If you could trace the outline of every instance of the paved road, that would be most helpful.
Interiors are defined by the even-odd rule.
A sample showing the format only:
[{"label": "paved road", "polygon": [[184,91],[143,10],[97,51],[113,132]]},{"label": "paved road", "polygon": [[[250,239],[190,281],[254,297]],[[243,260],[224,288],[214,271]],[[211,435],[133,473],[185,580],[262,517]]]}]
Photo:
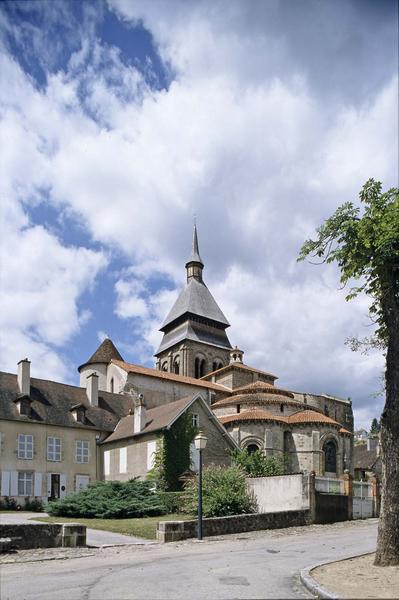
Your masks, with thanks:
[{"label": "paved road", "polygon": [[316,563],[370,551],[375,548],[377,524],[374,520],[322,526],[311,526],[296,529],[243,534],[215,539],[209,537],[203,542],[192,541],[154,546],[134,546],[95,550],[95,555],[82,558],[31,563],[1,565],[1,600],[52,600],[56,598],[61,600],[156,599],[182,598],[199,600],[211,598],[302,598],[309,597],[299,583],[298,574],[300,569]]},{"label": "paved road", "polygon": [[[144,538],[126,535],[99,530],[87,529],[87,545],[94,547],[100,547],[110,545],[121,545],[154,544],[155,542]],[[28,512],[16,513],[4,513],[0,514],[0,523],[23,524],[34,522],[35,517],[48,516],[46,512],[40,513]],[[75,522],[79,522],[78,518]]]}]

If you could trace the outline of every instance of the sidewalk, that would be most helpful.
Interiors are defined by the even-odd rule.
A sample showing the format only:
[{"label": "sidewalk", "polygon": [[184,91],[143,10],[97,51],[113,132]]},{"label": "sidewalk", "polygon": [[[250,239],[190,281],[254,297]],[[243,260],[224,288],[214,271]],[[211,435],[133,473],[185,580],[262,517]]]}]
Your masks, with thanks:
[{"label": "sidewalk", "polygon": [[377,567],[373,565],[374,553],[325,564],[302,571],[301,576],[302,583],[311,591],[320,598],[367,599],[394,599],[399,597],[399,566],[391,567]]},{"label": "sidewalk", "polygon": [[[156,544],[156,541],[134,536],[126,535],[100,530],[96,530],[87,528],[87,547],[104,547],[118,545],[149,545]],[[27,524],[35,523],[35,517],[44,517],[48,516],[46,512],[41,513],[27,512],[19,513],[17,512],[13,513],[0,513],[0,523],[5,524]],[[79,522],[78,518],[75,522]]]}]

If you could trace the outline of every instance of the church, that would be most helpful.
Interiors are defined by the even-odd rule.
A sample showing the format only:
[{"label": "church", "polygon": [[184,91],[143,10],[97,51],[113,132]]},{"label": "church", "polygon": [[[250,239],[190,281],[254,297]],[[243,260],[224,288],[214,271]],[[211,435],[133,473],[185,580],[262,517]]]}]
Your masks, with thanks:
[{"label": "church", "polygon": [[[239,448],[252,452],[258,449],[283,459],[288,473],[315,471],[319,475],[338,477],[346,470],[353,472],[353,415],[351,402],[331,395],[294,391],[275,384],[278,377],[270,372],[245,364],[243,350],[231,344],[226,331],[231,326],[203,280],[204,263],[200,255],[197,230],[194,225],[191,253],[186,264],[186,282],[160,328],[163,336],[155,355],[155,368],[126,362],[110,338],[105,339],[88,360],[79,366],[80,386],[74,386],[30,377],[30,361],[26,359],[19,361],[17,374],[0,373],[0,500],[22,503],[32,497],[47,501],[80,489],[96,479],[121,480],[146,476],[153,466],[155,454],[163,434],[184,414],[188,414],[194,425],[209,437],[203,464],[230,465],[232,450]],[[198,457],[192,444],[191,452],[192,468],[197,469]]]}]

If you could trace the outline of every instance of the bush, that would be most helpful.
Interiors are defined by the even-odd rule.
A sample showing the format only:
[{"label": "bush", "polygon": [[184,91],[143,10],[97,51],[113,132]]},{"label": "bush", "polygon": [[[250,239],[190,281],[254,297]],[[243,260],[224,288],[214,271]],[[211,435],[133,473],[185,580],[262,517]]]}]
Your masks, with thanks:
[{"label": "bush", "polygon": [[77,493],[72,494],[61,500],[50,502],[47,508],[49,514],[56,516],[91,518],[127,518],[162,515],[166,513],[166,507],[159,494],[154,491],[151,482],[133,479],[126,482],[113,481],[109,482],[95,482],[85,489]]},{"label": "bush", "polygon": [[233,463],[244,470],[249,477],[266,477],[270,476],[283,475],[285,471],[284,461],[280,458],[275,456],[266,456],[262,450],[257,450],[252,453],[248,453],[247,449],[241,450],[233,450],[232,455]]},{"label": "bush", "polygon": [[[255,512],[257,508],[255,499],[248,491],[246,483],[246,475],[240,468],[236,466],[230,467],[209,467],[203,470],[203,515],[206,517],[215,517],[251,513]],[[184,497],[183,511],[194,515],[198,509],[198,477],[186,482]]]},{"label": "bush", "polygon": [[4,500],[0,500],[0,510],[8,510],[6,511],[15,510],[21,510],[21,507],[14,498],[6,496],[5,498],[4,496]]},{"label": "bush", "polygon": [[41,512],[44,510],[42,502],[40,499],[35,498],[31,500],[27,499],[25,502],[24,510],[28,511],[37,512]]},{"label": "bush", "polygon": [[184,492],[159,492],[159,495],[163,503],[164,503],[167,514],[174,513],[178,513],[182,511],[183,504],[184,498]]}]

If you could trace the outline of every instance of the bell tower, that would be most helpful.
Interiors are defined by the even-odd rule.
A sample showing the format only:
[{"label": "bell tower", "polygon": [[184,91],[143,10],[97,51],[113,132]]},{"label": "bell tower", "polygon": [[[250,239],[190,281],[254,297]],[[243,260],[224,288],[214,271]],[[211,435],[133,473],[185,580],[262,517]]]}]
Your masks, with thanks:
[{"label": "bell tower", "polygon": [[203,273],[204,265],[199,252],[198,235],[196,225],[194,225],[191,254],[186,264],[187,278],[186,284],[166,318],[160,330],[164,335],[160,346],[155,355],[157,369],[186,376],[199,378],[211,372],[229,364],[231,346],[225,331],[230,325],[203,280]]}]

